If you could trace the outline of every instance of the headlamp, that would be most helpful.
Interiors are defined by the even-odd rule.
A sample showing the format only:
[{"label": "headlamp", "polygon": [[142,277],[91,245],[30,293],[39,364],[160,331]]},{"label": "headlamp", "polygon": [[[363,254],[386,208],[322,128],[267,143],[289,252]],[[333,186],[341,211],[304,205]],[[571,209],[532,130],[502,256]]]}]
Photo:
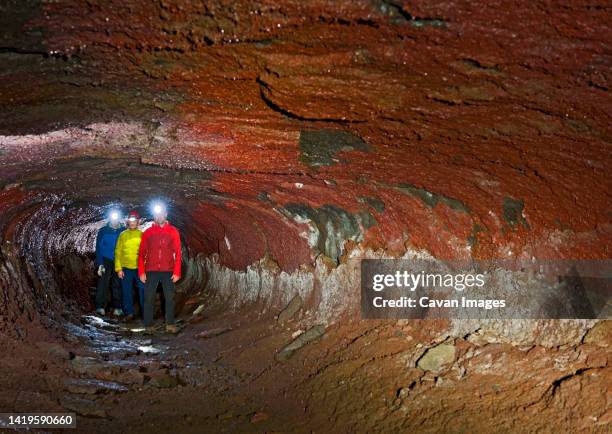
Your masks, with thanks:
[{"label": "headlamp", "polygon": [[110,214],[110,220],[114,222],[118,221],[120,216],[118,211],[112,211]]},{"label": "headlamp", "polygon": [[152,210],[154,215],[160,215],[165,213],[165,207],[164,205],[160,203],[157,203],[153,205]]}]

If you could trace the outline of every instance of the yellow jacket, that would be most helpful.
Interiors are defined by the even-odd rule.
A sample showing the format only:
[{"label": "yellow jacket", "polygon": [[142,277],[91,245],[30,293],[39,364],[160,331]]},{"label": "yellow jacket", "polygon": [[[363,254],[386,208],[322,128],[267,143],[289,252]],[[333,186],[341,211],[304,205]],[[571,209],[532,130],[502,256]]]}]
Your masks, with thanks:
[{"label": "yellow jacket", "polygon": [[142,236],[142,232],[138,229],[126,229],[119,235],[115,250],[115,271],[120,271],[124,268],[134,269],[138,269],[138,258],[140,245]]}]

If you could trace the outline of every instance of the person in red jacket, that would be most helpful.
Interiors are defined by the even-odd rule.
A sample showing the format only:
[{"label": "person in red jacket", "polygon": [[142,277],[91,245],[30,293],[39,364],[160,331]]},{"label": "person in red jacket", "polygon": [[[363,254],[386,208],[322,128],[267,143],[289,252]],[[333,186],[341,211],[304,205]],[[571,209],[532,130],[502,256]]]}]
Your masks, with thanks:
[{"label": "person in red jacket", "polygon": [[141,241],[138,260],[138,272],[140,280],[145,283],[144,294],[144,326],[150,328],[153,322],[154,306],[157,287],[161,281],[165,300],[166,332],[176,333],[177,329],[174,323],[174,284],[181,278],[181,244],[178,230],[167,221],[167,210],[162,206],[157,204],[154,208],[154,224],[143,232]]}]

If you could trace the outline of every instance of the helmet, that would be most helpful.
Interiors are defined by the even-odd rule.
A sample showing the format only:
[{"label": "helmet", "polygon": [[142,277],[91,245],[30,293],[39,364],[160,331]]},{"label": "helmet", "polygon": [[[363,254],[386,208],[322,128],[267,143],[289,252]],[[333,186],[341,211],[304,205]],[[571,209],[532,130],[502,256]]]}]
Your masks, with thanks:
[{"label": "helmet", "polygon": [[139,215],[137,211],[130,211],[129,215],[128,216],[128,220],[137,220],[139,219]]}]

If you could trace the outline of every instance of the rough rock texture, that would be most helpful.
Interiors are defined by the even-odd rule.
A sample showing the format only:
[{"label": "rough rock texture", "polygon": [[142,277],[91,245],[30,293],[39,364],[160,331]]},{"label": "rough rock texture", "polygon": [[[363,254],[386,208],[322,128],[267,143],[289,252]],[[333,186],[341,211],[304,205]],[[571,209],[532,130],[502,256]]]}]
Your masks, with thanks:
[{"label": "rough rock texture", "polygon": [[436,372],[441,370],[444,366],[453,362],[455,357],[455,347],[452,345],[443,343],[428,349],[421,358],[417,361],[417,367],[426,371],[432,371]]},{"label": "rough rock texture", "polygon": [[288,305],[280,312],[277,319],[279,323],[283,323],[293,318],[302,307],[303,301],[298,294],[292,298]]},{"label": "rough rock texture", "polygon": [[[605,10],[586,3],[555,4],[545,8],[531,2],[478,6],[467,4],[368,1],[346,2],[258,2],[246,4],[225,2],[89,2],[68,1],[57,3],[24,2],[20,20],[3,13],[8,30],[3,39],[3,112],[0,121],[3,166],[56,158],[133,156],[143,184],[157,173],[157,166],[206,169],[193,179],[177,174],[177,182],[205,182],[203,187],[181,199],[204,199],[198,204],[189,203],[190,218],[200,223],[186,229],[206,254],[218,250],[222,263],[241,269],[268,253],[285,269],[294,269],[310,257],[300,227],[329,221],[334,229],[317,235],[314,252],[324,252],[326,238],[353,239],[401,253],[406,243],[444,257],[469,256],[609,257],[610,226],[607,214],[610,154],[609,147],[607,27]],[[21,167],[3,173],[7,183],[26,179]],[[49,190],[51,186],[32,182],[28,189]],[[22,136],[35,131],[53,131],[42,135]],[[521,8],[521,20],[515,20],[515,9]]]},{"label": "rough rock texture", "polygon": [[322,325],[316,325],[303,333],[299,334],[293,341],[281,349],[276,356],[277,361],[286,361],[298,350],[309,343],[319,338],[324,335],[325,331],[325,327]]},{"label": "rough rock texture", "polygon": [[[185,243],[184,276],[179,286],[177,310],[188,313],[204,303],[211,312],[255,306],[261,314],[276,313],[297,296],[304,302],[298,325],[306,330],[318,323],[340,327],[333,347],[325,347],[304,382],[318,403],[305,409],[314,430],[373,431],[378,423],[388,431],[422,428],[471,430],[465,418],[452,426],[454,415],[471,414],[479,431],[516,430],[512,418],[495,419],[501,414],[519,414],[534,430],[604,430],[611,420],[600,392],[609,386],[609,321],[418,321],[419,331],[401,322],[358,333],[359,259],[402,257],[498,259],[607,259],[611,257],[610,188],[612,184],[609,95],[612,68],[609,6],[587,1],[406,2],[393,0],[287,1],[9,0],[0,3],[0,239],[0,338],[19,356],[15,341],[43,342],[57,338],[60,325],[81,309],[91,309],[90,289],[95,281],[91,255],[96,232],[106,211],[118,203],[145,213],[152,198],[166,199]],[[457,349],[451,369],[438,377],[421,372],[417,362],[450,340]],[[81,397],[67,397],[63,405],[80,413],[104,417],[106,410]],[[99,363],[84,354],[70,362],[85,373],[98,373]],[[378,403],[346,401],[348,390],[373,391]],[[161,367],[152,382],[173,390],[180,382]],[[409,335],[396,351],[391,344],[395,332]],[[28,390],[23,401],[46,401]],[[488,403],[466,401],[463,396],[481,396]],[[144,375],[125,379],[142,385]],[[388,342],[369,341],[368,332]],[[40,370],[33,355],[29,368]],[[309,344],[293,356],[311,351]]]}]

